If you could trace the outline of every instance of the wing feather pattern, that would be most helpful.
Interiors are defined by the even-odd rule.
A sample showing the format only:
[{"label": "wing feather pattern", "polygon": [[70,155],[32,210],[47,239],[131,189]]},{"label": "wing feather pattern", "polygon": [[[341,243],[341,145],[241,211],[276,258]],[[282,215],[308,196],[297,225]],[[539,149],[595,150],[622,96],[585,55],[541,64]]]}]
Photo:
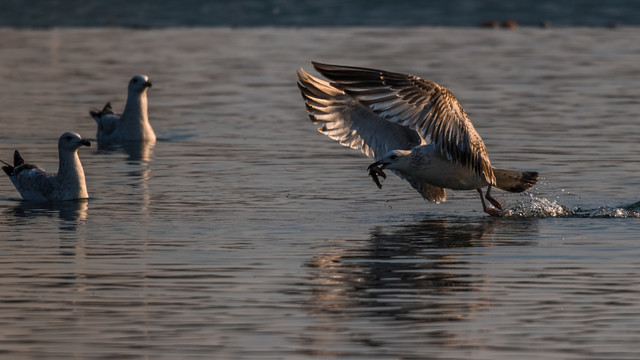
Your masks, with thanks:
[{"label": "wing feather pattern", "polygon": [[324,64],[313,62],[313,67],[330,81],[325,85],[356,100],[380,118],[390,123],[413,130],[422,139],[422,143],[434,143],[447,158],[471,169],[490,183],[495,185],[495,179],[484,143],[472,124],[468,116],[452,93],[438,84],[410,75],[366,68]]},{"label": "wing feather pattern", "polygon": [[298,72],[298,85],[302,94],[309,116],[314,123],[321,125],[317,130],[346,146],[362,151],[365,155],[378,159],[390,150],[399,149],[408,150],[421,144],[421,137],[410,128],[384,120],[371,110],[341,90],[335,88],[325,81],[312,76],[301,69]]},{"label": "wing feather pattern", "polygon": [[[391,150],[397,149],[408,150],[423,143],[421,136],[414,130],[404,125],[395,123],[382,118],[366,105],[341,90],[334,87],[326,81],[313,77],[302,69],[298,71],[298,86],[302,94],[310,119],[316,124],[322,125],[317,130],[344,145],[363,152],[366,156],[378,159]],[[444,189],[415,179],[398,172],[393,172],[407,181],[427,200],[437,202],[446,201],[446,194]],[[385,88],[364,90],[363,93],[370,92],[373,99],[380,98],[381,91]],[[414,114],[416,110],[410,108],[406,109],[398,106],[398,114]],[[382,92],[382,96],[388,101],[392,101],[394,97]]]}]

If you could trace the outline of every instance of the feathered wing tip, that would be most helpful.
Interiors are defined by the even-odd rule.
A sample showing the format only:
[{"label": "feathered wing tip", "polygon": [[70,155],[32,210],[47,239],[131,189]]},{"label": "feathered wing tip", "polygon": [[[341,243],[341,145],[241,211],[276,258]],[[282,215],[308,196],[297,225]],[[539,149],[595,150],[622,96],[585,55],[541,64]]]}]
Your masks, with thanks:
[{"label": "feathered wing tip", "polygon": [[[304,100],[306,109],[311,120],[316,124],[321,123],[324,125],[318,130],[326,134],[326,123],[336,121],[335,114],[343,112],[348,105],[348,97],[341,91],[331,86],[328,82],[310,75],[302,68],[297,71],[298,80],[297,84]],[[339,136],[336,140],[342,140]]]},{"label": "feathered wing tip", "polygon": [[0,161],[0,162],[6,165],[2,167],[2,169],[9,177],[13,173],[14,167],[7,163],[1,160]]},{"label": "feathered wing tip", "polygon": [[97,121],[103,116],[107,114],[114,114],[110,102],[108,102],[101,111],[90,110],[90,115]]},{"label": "feathered wing tip", "polygon": [[539,173],[534,171],[516,171],[492,168],[496,179],[496,187],[505,191],[517,193],[523,192],[534,186],[538,182]]},{"label": "feathered wing tip", "polygon": [[301,68],[297,72],[298,80],[297,84],[303,98],[308,115],[314,124],[319,125],[318,131],[337,141],[342,145],[361,151],[368,157],[374,157],[374,150],[366,139],[368,135],[364,132],[354,130],[353,126],[357,126],[352,121],[350,113],[358,106],[357,102],[342,91],[334,87],[328,82],[308,74],[305,70]]},{"label": "feathered wing tip", "polygon": [[18,151],[19,150],[15,150],[14,153],[14,167],[16,167],[24,164],[25,162]]},{"label": "feathered wing tip", "polygon": [[[308,74],[305,70],[301,68],[297,72],[298,80],[297,84],[300,90],[308,111],[323,110],[331,105],[332,102],[337,100],[338,97],[345,95],[344,92],[333,87],[328,82]],[[314,120],[314,118],[310,115],[311,119]]]},{"label": "feathered wing tip", "polygon": [[10,176],[15,175],[14,171],[17,167],[25,164],[24,160],[21,156],[17,149],[14,152],[13,162],[13,166],[1,160],[0,161],[0,162],[6,165],[2,167],[2,168],[7,175]]}]

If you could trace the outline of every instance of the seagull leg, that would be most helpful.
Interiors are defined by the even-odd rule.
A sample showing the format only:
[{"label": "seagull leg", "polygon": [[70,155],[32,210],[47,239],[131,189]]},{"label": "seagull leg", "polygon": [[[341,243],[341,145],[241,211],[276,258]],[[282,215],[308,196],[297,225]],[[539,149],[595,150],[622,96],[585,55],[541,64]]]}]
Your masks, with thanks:
[{"label": "seagull leg", "polygon": [[477,191],[479,192],[483,208],[484,212],[492,216],[501,216],[502,214],[503,213],[499,210],[489,207],[486,206],[481,188],[478,188]]},{"label": "seagull leg", "polygon": [[498,209],[502,210],[501,203],[490,195],[491,185],[489,185],[486,193],[485,198],[494,206]]}]

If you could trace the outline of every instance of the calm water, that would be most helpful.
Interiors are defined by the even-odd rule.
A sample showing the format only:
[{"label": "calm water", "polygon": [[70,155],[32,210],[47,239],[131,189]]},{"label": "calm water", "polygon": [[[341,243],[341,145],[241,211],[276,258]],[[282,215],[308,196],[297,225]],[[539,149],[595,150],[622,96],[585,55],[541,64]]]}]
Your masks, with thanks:
[{"label": "calm water", "polygon": [[[640,29],[519,29],[515,31],[429,28],[342,28],[286,29],[248,29],[86,30],[0,30],[0,157],[6,161],[17,147],[26,159],[55,172],[57,165],[56,139],[63,131],[75,131],[92,140],[96,125],[87,112],[109,101],[121,112],[129,77],[140,72],[150,76],[155,86],[149,92],[150,118],[160,139],[154,147],[99,153],[95,147],[80,149],[91,200],[50,205],[23,203],[6,177],[0,183],[0,356],[9,359],[115,359],[250,358],[273,359],[570,359],[635,358],[640,350],[640,203],[638,104],[640,61]],[[379,191],[367,175],[369,160],[319,134],[308,119],[295,83],[295,70],[312,60],[376,67],[416,74],[448,87],[460,100],[487,144],[494,166],[538,170],[543,178],[533,191],[524,195],[495,192],[511,214],[506,218],[488,218],[474,192],[451,192],[445,204],[426,204],[408,184],[391,175]]]}]

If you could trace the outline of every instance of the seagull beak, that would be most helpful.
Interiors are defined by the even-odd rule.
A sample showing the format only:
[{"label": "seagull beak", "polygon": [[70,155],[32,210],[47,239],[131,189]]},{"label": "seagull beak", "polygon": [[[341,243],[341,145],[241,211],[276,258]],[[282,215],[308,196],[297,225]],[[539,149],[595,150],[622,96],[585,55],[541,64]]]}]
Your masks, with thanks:
[{"label": "seagull beak", "polygon": [[390,163],[385,162],[381,161],[378,161],[373,163],[368,166],[367,170],[371,170],[372,167],[379,166],[381,170],[385,169],[386,166],[390,164]]},{"label": "seagull beak", "polygon": [[149,81],[148,80],[145,84],[146,87],[150,88],[152,87],[152,83]]},{"label": "seagull beak", "polygon": [[90,141],[86,140],[82,140],[78,143],[85,146],[90,147],[91,145]]}]

